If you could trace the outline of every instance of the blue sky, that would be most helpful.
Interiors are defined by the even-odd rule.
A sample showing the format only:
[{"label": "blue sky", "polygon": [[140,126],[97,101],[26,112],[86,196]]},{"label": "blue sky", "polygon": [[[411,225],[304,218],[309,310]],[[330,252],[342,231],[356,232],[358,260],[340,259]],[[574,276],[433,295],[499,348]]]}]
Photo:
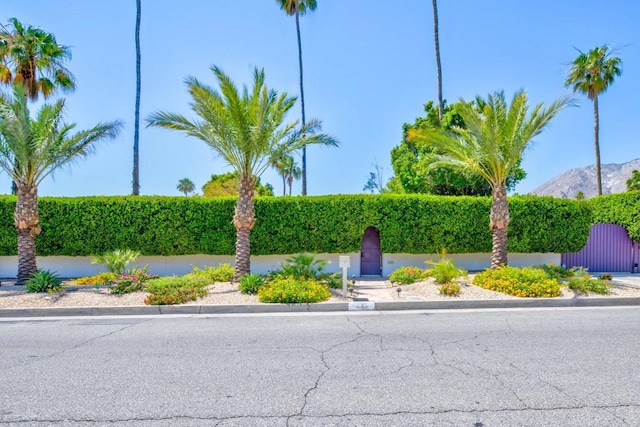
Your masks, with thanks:
[{"label": "blue sky", "polygon": [[[424,102],[437,97],[431,2],[426,0],[396,2],[363,0],[319,0],[318,11],[301,19],[305,73],[306,116],[323,120],[323,130],[340,139],[340,148],[311,147],[308,151],[308,194],[360,193],[375,161],[384,167],[385,180],[391,177],[390,150],[401,141],[402,124],[422,115]],[[638,107],[640,58],[640,3],[630,0],[564,0],[439,0],[439,15],[444,97],[451,101],[504,89],[508,96],[524,87],[532,102],[549,102],[570,92],[563,87],[569,63],[577,53],[605,43],[615,47],[623,61],[623,74],[600,99],[602,163],[622,163],[639,157],[640,111]],[[78,90],[67,96],[68,120],[83,129],[107,120],[122,119],[126,125],[119,139],[97,145],[95,154],[46,180],[39,189],[42,196],[123,195],[131,193],[132,148],[135,93],[135,0],[0,0],[3,22],[12,17],[54,33],[60,43],[71,47],[73,58],[68,67],[77,78]],[[278,90],[298,95],[298,66],[294,19],[284,14],[273,0],[224,1],[220,0],[143,0],[142,38],[142,119],[158,109],[191,115],[183,79],[190,74],[212,84],[211,63],[220,66],[239,84],[250,83],[253,66],[264,67],[268,85]],[[200,188],[212,174],[230,170],[203,142],[168,130],[142,127],[140,138],[141,194],[179,195],[175,185],[186,176]],[[594,163],[592,103],[578,95],[579,107],[562,111],[526,154],[523,166],[529,176],[516,187],[517,192],[526,193],[564,170]],[[273,170],[261,177],[281,192],[281,181]],[[0,174],[0,192],[8,191],[10,182],[6,174]],[[300,108],[297,104],[289,119],[297,120]],[[301,183],[294,183],[294,193],[300,194]]]}]

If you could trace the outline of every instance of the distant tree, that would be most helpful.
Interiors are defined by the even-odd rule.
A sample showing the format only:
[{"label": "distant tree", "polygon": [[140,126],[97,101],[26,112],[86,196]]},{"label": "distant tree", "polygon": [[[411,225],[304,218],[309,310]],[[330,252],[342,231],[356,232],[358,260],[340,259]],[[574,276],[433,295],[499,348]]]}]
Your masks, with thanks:
[{"label": "distant tree", "polygon": [[627,191],[635,191],[640,190],[640,171],[636,170],[632,170],[632,176],[626,181]]},{"label": "distant tree", "polygon": [[580,191],[576,194],[576,197],[575,195],[576,200],[583,200],[585,199],[585,195],[584,192]]},{"label": "distant tree", "polygon": [[264,70],[254,69],[253,88],[245,86],[241,92],[229,77],[219,67],[211,66],[218,83],[219,91],[193,77],[186,78],[186,83],[192,99],[191,107],[199,118],[192,120],[178,114],[162,112],[152,114],[147,120],[149,126],[157,126],[180,131],[203,141],[229,164],[239,176],[239,195],[233,219],[237,234],[235,264],[237,280],[250,272],[250,234],[255,224],[254,196],[256,179],[271,166],[272,159],[292,153],[308,144],[317,144],[337,146],[337,140],[326,134],[320,132],[320,122],[312,119],[300,128],[297,121],[286,124],[285,116],[294,105],[297,98],[266,88]]},{"label": "distant tree", "polygon": [[[317,7],[317,0],[276,0],[282,10],[283,10],[290,16],[295,16],[297,37],[299,68],[300,95],[301,107],[301,120],[303,128],[306,124],[304,90],[303,79],[303,68],[302,51],[300,27],[299,17],[309,12],[315,11]],[[306,146],[302,146],[302,196],[307,195],[307,169]]]},{"label": "distant tree", "polygon": [[17,283],[22,284],[37,270],[36,257],[36,236],[41,232],[38,208],[38,187],[45,177],[57,170],[90,153],[95,143],[102,139],[113,138],[117,135],[121,127],[119,122],[102,123],[90,129],[74,132],[75,124],[65,124],[63,120],[65,101],[60,100],[53,104],[44,104],[33,119],[30,115],[25,88],[20,84],[16,84],[12,95],[0,94],[0,168],[5,171],[17,186],[17,202],[15,212],[15,226],[18,232],[18,266]]},{"label": "distant tree", "polygon": [[141,15],[141,0],[136,0],[136,15],[135,36],[136,58],[136,90],[135,101],[134,124],[133,164],[132,193],[134,195],[140,195],[139,167],[139,135],[140,113],[141,83],[141,54],[140,37]]},{"label": "distant tree", "polygon": [[293,156],[287,156],[286,158],[284,171],[285,171],[287,182],[289,189],[289,196],[293,195],[292,194],[292,185],[294,180],[300,179],[301,175],[301,168],[297,164]]},{"label": "distant tree", "polygon": [[567,78],[565,82],[565,86],[571,86],[574,92],[579,92],[587,95],[588,99],[593,100],[594,110],[594,136],[597,194],[602,195],[601,162],[600,157],[599,132],[599,108],[598,104],[599,94],[604,93],[609,86],[614,82],[615,77],[622,74],[622,63],[620,58],[612,56],[608,46],[601,46],[593,49],[586,53],[579,51],[579,55],[573,62]]},{"label": "distant tree", "polygon": [[492,269],[507,264],[507,230],[510,220],[509,207],[507,199],[507,180],[512,170],[520,163],[523,154],[532,138],[540,134],[553,117],[571,101],[567,99],[554,101],[547,109],[541,103],[529,111],[527,95],[523,90],[515,94],[509,105],[502,91],[489,95],[486,101],[481,101],[482,108],[478,108],[470,103],[460,102],[459,112],[466,127],[452,126],[449,130],[438,127],[428,127],[412,130],[408,138],[419,144],[424,144],[434,149],[437,154],[430,167],[447,167],[458,170],[471,171],[485,179],[492,188],[492,203],[490,215],[490,226],[493,236],[493,245],[491,261]]},{"label": "distant tree", "polygon": [[[425,105],[426,116],[417,118],[413,124],[404,123],[403,128],[403,141],[391,150],[391,161],[395,175],[390,181],[394,185],[389,187],[389,191],[397,192],[400,187],[403,193],[421,193],[443,195],[457,195],[486,196],[491,195],[491,187],[483,177],[470,171],[456,171],[445,168],[431,168],[430,166],[438,154],[433,147],[424,144],[419,146],[408,138],[408,134],[414,131],[429,128],[440,128],[447,131],[453,127],[464,128],[464,120],[459,112],[461,108],[466,107],[467,102],[459,102],[449,105],[444,100],[444,114],[442,120],[438,120],[438,110],[433,101],[429,101]],[[527,175],[519,164],[511,170],[506,183],[508,191],[513,189],[517,182],[521,181]],[[479,98],[468,104],[477,110],[481,110],[483,100]]]},{"label": "distant tree", "polygon": [[[203,185],[202,190],[204,197],[213,197],[236,196],[239,194],[239,188],[240,182],[238,172],[230,172],[223,174],[213,174],[208,182]],[[262,185],[259,178],[256,178],[254,196],[274,196],[273,188],[270,184]]]},{"label": "distant tree", "polygon": [[193,192],[195,188],[195,186],[193,182],[187,178],[184,178],[180,180],[178,186],[177,184],[177,189],[181,192],[185,194],[185,196],[188,196],[188,194]]},{"label": "distant tree", "polygon": [[373,166],[375,171],[370,172],[369,178],[367,182],[363,188],[363,191],[369,191],[373,194],[374,193],[382,193],[384,188],[383,169],[376,160]]}]

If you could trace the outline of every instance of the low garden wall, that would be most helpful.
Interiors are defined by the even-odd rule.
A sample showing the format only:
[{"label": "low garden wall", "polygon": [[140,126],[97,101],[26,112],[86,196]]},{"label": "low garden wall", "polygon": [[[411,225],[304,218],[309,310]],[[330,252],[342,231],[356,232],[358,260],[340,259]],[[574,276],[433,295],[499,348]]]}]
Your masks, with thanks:
[{"label": "low garden wall", "polygon": [[[190,272],[194,265],[200,268],[207,266],[216,266],[221,263],[228,263],[233,265],[234,257],[222,255],[181,255],[177,256],[143,256],[130,267],[141,267],[148,266],[150,273],[161,275],[181,275]],[[46,256],[38,258],[38,267],[54,271],[61,277],[70,278],[93,275],[105,271],[104,266],[91,264],[91,257]],[[438,255],[404,254],[382,254],[382,277],[387,277],[396,269],[403,266],[415,266],[422,269],[427,267],[425,261],[438,259]],[[490,253],[481,253],[477,254],[453,254],[447,255],[459,266],[469,271],[478,271],[490,267]],[[535,254],[509,253],[509,265],[520,266],[548,263],[560,264],[560,254]],[[348,270],[349,277],[353,275],[360,277],[360,253],[349,253],[347,254],[318,254],[316,258],[328,260],[329,264],[324,270],[329,273],[341,272],[338,262],[339,255],[350,255],[351,266]],[[264,274],[277,268],[289,255],[251,256],[251,272]],[[17,270],[17,256],[5,256],[0,258],[0,278],[15,278]]]}]

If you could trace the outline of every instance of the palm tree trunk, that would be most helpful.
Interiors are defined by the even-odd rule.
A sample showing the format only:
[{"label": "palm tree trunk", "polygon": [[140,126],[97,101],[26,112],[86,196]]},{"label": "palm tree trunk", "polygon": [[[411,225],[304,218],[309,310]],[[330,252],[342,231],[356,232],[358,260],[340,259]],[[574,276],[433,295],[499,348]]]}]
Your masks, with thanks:
[{"label": "palm tree trunk", "polygon": [[440,55],[439,40],[439,29],[437,9],[437,0],[432,0],[433,11],[434,31],[434,37],[435,51],[437,71],[438,93],[438,112],[439,122],[442,122],[443,112],[442,84],[442,76]]},{"label": "palm tree trunk", "polygon": [[491,268],[496,268],[502,265],[507,265],[507,231],[510,220],[509,208],[507,198],[506,186],[502,183],[493,188],[491,212],[490,213],[490,226],[493,236],[491,263]]},{"label": "palm tree trunk", "polygon": [[[300,91],[301,107],[301,118],[302,126],[306,125],[305,114],[305,107],[303,83],[303,68],[302,53],[300,29],[299,18],[299,12],[300,11],[296,10],[296,25],[298,46],[299,62]],[[305,196],[307,195],[307,178],[306,155],[306,146],[302,146],[302,195]]]},{"label": "palm tree trunk", "polygon": [[23,185],[19,185],[17,193],[18,197],[14,216],[15,226],[18,232],[18,265],[17,284],[22,285],[37,270],[35,236],[40,233],[37,194],[37,188]]},{"label": "palm tree trunk", "polygon": [[139,133],[140,111],[141,83],[141,59],[140,36],[141,12],[141,0],[136,0],[136,7],[137,11],[136,16],[135,39],[136,51],[136,98],[135,102],[134,135],[133,160],[133,164],[132,195],[139,195],[140,188],[139,177]]},{"label": "palm tree trunk", "polygon": [[600,155],[599,138],[599,120],[598,97],[596,93],[593,100],[594,108],[594,132],[595,154],[596,179],[597,185],[597,192],[598,196],[602,195],[601,165]]},{"label": "palm tree trunk", "polygon": [[287,179],[289,188],[289,196],[293,195],[292,194],[292,188],[293,176],[289,176]]},{"label": "palm tree trunk", "polygon": [[255,224],[254,198],[255,186],[255,179],[252,177],[243,176],[240,181],[238,202],[235,209],[234,222],[237,232],[235,263],[235,272],[234,281],[238,281],[244,275],[250,273],[250,234],[252,229]]},{"label": "palm tree trunk", "polygon": [[286,178],[285,174],[282,175],[283,185],[283,196],[286,196]]}]

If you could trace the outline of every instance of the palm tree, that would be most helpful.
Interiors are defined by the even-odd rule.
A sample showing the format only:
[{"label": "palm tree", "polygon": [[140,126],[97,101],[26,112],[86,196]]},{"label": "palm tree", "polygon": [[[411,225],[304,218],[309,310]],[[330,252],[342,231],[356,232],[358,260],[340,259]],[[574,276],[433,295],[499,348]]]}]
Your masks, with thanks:
[{"label": "palm tree", "polygon": [[283,196],[287,195],[286,194],[287,171],[285,170],[286,166],[286,156],[276,157],[276,158],[272,159],[271,164],[272,167],[277,170],[278,173],[282,179],[283,189]]},{"label": "palm tree", "polygon": [[32,100],[37,100],[41,93],[45,99],[50,96],[59,88],[65,91],[73,91],[76,87],[75,80],[72,74],[65,68],[64,63],[72,57],[68,47],[58,44],[54,35],[36,27],[26,26],[15,18],[9,18],[9,28],[3,26],[0,32],[0,81],[5,84],[22,83],[27,97]]},{"label": "palm tree", "polygon": [[587,95],[588,98],[593,101],[594,109],[594,133],[596,176],[598,195],[602,195],[601,168],[599,140],[599,111],[598,102],[599,94],[605,92],[608,87],[612,84],[616,76],[622,75],[622,63],[620,58],[612,56],[608,46],[601,46],[593,49],[586,53],[579,51],[579,55],[573,62],[565,83],[567,87],[571,86],[574,92],[579,92]]},{"label": "palm tree", "polygon": [[255,223],[254,196],[256,181],[272,163],[273,159],[284,156],[309,144],[337,145],[337,141],[329,135],[320,132],[320,122],[312,119],[304,126],[298,127],[298,122],[284,123],[285,115],[295,104],[296,98],[266,87],[264,70],[254,69],[253,88],[244,87],[241,93],[230,78],[218,66],[211,66],[219,87],[219,91],[198,81],[195,77],[187,77],[186,83],[192,99],[191,108],[200,118],[192,121],[182,115],[164,112],[153,113],[147,120],[148,125],[183,131],[188,135],[202,140],[219,155],[238,173],[240,178],[238,199],[233,220],[237,231],[235,263],[235,280],[250,272],[250,233]]},{"label": "palm tree", "polygon": [[506,183],[509,173],[518,165],[529,142],[543,130],[554,116],[571,102],[570,98],[558,99],[545,109],[540,103],[529,111],[527,96],[524,91],[518,91],[509,106],[502,91],[489,95],[486,101],[481,101],[482,108],[478,109],[473,103],[461,102],[459,113],[463,118],[466,128],[454,126],[448,130],[432,127],[414,130],[410,136],[416,142],[432,148],[438,153],[432,167],[447,167],[482,176],[492,187],[492,203],[490,215],[490,226],[493,236],[493,245],[491,261],[492,268],[507,264],[507,230],[510,220]]},{"label": "palm tree", "polygon": [[[10,85],[18,83],[23,85],[25,89],[25,96],[34,101],[42,94],[45,99],[52,95],[59,87],[64,91],[74,91],[76,86],[74,76],[64,67],[64,62],[71,58],[71,53],[68,47],[58,44],[54,35],[36,27],[26,26],[15,18],[10,18],[8,27],[3,26],[0,32],[0,80],[3,84]],[[16,194],[17,190],[16,184],[12,182],[12,194]]]},{"label": "palm tree", "polygon": [[292,184],[294,180],[300,179],[301,175],[301,169],[295,161],[294,157],[290,155],[286,157],[284,170],[289,188],[289,196],[293,195],[292,194]]},{"label": "palm tree", "polygon": [[139,173],[139,133],[140,111],[141,81],[141,60],[140,37],[141,11],[141,0],[136,0],[136,20],[135,35],[136,57],[136,93],[134,119],[134,136],[133,159],[133,168],[132,191],[132,195],[139,195],[140,190]]},{"label": "palm tree", "polygon": [[63,123],[65,100],[60,100],[53,104],[45,104],[40,108],[36,117],[31,119],[28,108],[25,88],[19,84],[14,87],[13,95],[0,94],[0,168],[8,174],[17,187],[17,201],[14,219],[18,234],[18,266],[17,283],[22,284],[37,270],[35,238],[40,232],[37,191],[42,180],[56,170],[89,153],[95,142],[105,138],[115,138],[121,127],[120,122],[101,123],[91,129],[72,133],[76,125]]},{"label": "palm tree", "polygon": [[437,72],[438,92],[438,119],[441,123],[444,112],[444,109],[442,91],[442,75],[440,55],[439,36],[439,29],[437,9],[437,0],[432,0],[433,13],[434,29],[434,37],[435,51]]},{"label": "palm tree", "polygon": [[[284,10],[289,16],[295,16],[296,27],[298,47],[299,71],[300,89],[301,111],[302,126],[304,127],[306,123],[305,114],[305,108],[303,82],[303,70],[302,51],[300,29],[299,17],[306,14],[307,12],[316,10],[317,6],[317,0],[276,0],[282,10]],[[307,178],[306,155],[306,146],[302,146],[302,196],[307,195]]]},{"label": "palm tree", "polygon": [[188,178],[184,178],[180,180],[178,186],[177,184],[177,189],[181,192],[185,194],[185,196],[188,196],[188,194],[194,191],[195,187],[194,183],[190,180]]}]

